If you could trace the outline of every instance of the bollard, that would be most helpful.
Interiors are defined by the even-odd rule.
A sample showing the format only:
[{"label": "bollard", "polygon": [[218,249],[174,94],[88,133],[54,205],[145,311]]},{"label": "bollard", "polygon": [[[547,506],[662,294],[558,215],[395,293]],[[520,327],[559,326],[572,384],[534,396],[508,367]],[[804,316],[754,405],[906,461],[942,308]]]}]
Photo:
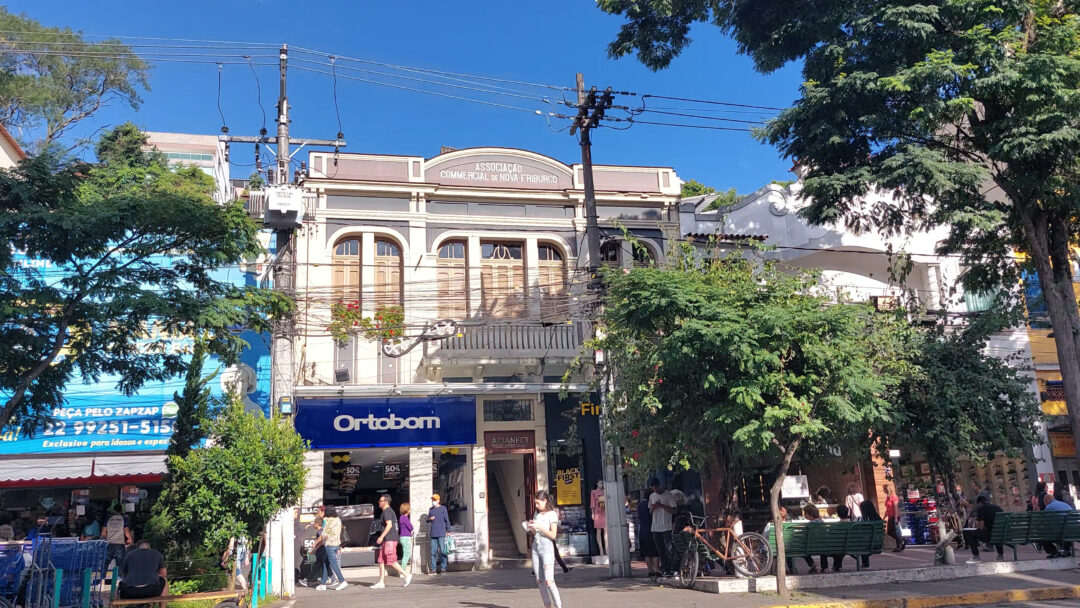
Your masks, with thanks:
[{"label": "bollard", "polygon": [[110,595],[110,601],[117,599],[118,578],[119,572],[119,567],[114,566],[111,572]]},{"label": "bollard", "polygon": [[252,557],[252,568],[251,577],[252,593],[251,608],[258,608],[259,594],[259,557],[258,553],[254,553]]},{"label": "bollard", "polygon": [[90,604],[92,577],[92,573],[90,569],[84,569],[83,574],[83,583],[81,603],[81,608],[89,608]]},{"label": "bollard", "polygon": [[273,562],[272,558],[268,556],[264,559],[266,559],[266,582],[265,586],[267,595],[273,595],[273,570],[272,566]]},{"label": "bollard", "polygon": [[61,591],[63,576],[63,569],[56,569],[53,588],[53,596],[51,604],[53,606],[61,606]]}]

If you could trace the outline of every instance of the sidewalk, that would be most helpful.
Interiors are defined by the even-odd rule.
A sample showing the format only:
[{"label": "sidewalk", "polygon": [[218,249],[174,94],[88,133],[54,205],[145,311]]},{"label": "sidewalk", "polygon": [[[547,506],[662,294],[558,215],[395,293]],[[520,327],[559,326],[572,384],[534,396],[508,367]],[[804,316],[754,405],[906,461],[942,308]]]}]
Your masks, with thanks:
[{"label": "sidewalk", "polygon": [[[579,566],[568,574],[557,573],[557,579],[565,607],[674,608],[701,608],[722,605],[726,608],[768,608],[776,606],[808,605],[817,608],[933,608],[937,606],[1080,597],[1080,570],[1040,571],[930,582],[885,584],[798,591],[786,602],[774,593],[730,593],[723,597],[649,583],[643,570],[636,570],[634,579],[609,579],[607,566]],[[331,608],[375,601],[418,608],[532,608],[541,604],[531,571],[508,569],[457,573],[442,576],[416,575],[411,587],[402,589],[400,579],[389,578],[387,590],[370,590],[374,578],[350,579],[350,588],[340,592],[299,589],[294,608]],[[1053,593],[1039,590],[1054,589]]]}]

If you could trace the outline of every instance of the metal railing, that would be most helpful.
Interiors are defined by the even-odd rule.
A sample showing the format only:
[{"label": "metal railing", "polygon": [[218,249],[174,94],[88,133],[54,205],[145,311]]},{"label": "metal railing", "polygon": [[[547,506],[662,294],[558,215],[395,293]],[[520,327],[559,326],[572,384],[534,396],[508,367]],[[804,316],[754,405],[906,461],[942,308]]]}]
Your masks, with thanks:
[{"label": "metal railing", "polygon": [[431,354],[437,351],[446,351],[459,352],[467,351],[493,353],[497,352],[530,351],[544,353],[550,353],[572,351],[576,353],[582,347],[586,334],[586,323],[581,321],[548,326],[507,324],[503,325],[485,325],[471,326],[464,324],[459,327],[459,335],[425,344],[425,354]]}]

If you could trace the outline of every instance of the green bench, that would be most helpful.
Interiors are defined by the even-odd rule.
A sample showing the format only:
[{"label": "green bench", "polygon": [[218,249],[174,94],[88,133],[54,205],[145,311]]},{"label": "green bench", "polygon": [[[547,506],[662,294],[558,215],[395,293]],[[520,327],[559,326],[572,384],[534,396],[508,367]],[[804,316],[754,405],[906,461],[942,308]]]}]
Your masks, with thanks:
[{"label": "green bench", "polygon": [[[783,528],[785,552],[787,558],[807,557],[812,559],[822,556],[850,556],[855,559],[857,571],[862,569],[860,556],[865,555],[880,554],[883,548],[884,530],[884,522],[827,522],[823,523],[784,523]],[[776,545],[775,530],[770,525],[766,534],[770,547],[776,555]]]},{"label": "green bench", "polygon": [[1064,543],[1069,542],[1080,542],[1080,510],[1047,512],[998,513],[995,518],[988,543],[992,545],[1005,545],[1010,547],[1014,554],[1014,562],[1017,558],[1016,546],[1042,542]]}]

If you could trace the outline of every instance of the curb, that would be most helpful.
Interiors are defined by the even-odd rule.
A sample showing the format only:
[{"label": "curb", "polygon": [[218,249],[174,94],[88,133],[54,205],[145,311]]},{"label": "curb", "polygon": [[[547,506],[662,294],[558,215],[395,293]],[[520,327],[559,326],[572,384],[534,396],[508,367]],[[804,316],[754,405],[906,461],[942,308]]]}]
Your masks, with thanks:
[{"label": "curb", "polygon": [[871,600],[846,600],[815,603],[778,604],[764,608],[937,608],[941,607],[1033,601],[1043,601],[1080,598],[1080,585],[975,592],[943,596],[913,597]]}]

